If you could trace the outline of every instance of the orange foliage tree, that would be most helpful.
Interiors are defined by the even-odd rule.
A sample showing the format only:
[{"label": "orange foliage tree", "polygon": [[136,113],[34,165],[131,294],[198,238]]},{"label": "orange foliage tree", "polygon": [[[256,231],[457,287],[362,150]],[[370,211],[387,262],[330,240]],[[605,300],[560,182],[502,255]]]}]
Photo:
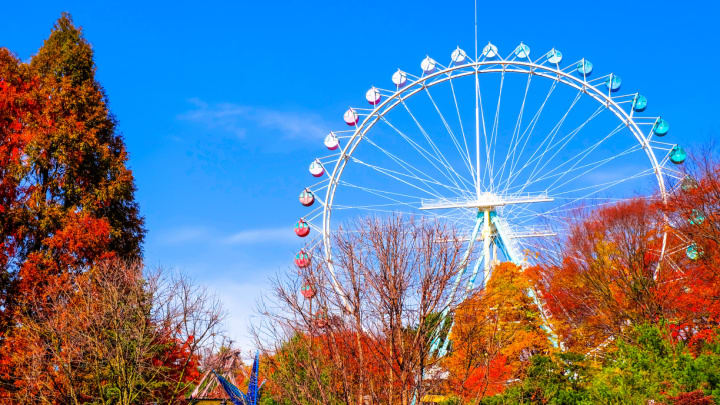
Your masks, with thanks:
[{"label": "orange foliage tree", "polygon": [[[104,262],[76,276],[70,289],[66,284],[57,284],[36,316],[25,319],[22,336],[17,336],[12,342],[17,350],[14,359],[25,363],[18,374],[21,379],[13,395],[14,400],[21,403],[107,403],[126,404],[156,402],[167,404],[184,402],[184,397],[193,382],[199,377],[197,344],[203,342],[215,328],[219,319],[208,322],[205,317],[218,316],[211,311],[203,311],[196,302],[206,300],[201,294],[183,298],[183,290],[188,284],[184,281],[164,283],[156,276],[144,279],[140,262],[130,263]],[[195,328],[190,334],[186,324],[202,317],[205,328]],[[211,308],[205,301],[203,308]]]},{"label": "orange foliage tree", "polygon": [[28,72],[28,67],[24,65],[7,50],[0,47],[0,230],[1,234],[0,245],[0,337],[4,334],[12,323],[12,312],[17,298],[15,280],[18,258],[23,246],[24,238],[22,216],[15,215],[24,205],[31,187],[23,182],[23,152],[36,133],[29,124],[37,114],[38,104],[32,93],[35,82]]},{"label": "orange foliage tree", "polygon": [[542,321],[539,309],[527,292],[531,285],[531,281],[521,268],[511,263],[501,263],[493,268],[492,276],[484,289],[480,290],[459,305],[455,311],[453,327],[450,334],[452,344],[451,353],[443,362],[450,374],[450,388],[465,399],[477,399],[493,395],[503,390],[509,381],[522,377],[525,370],[525,362],[532,354],[549,352],[550,348],[548,336],[541,327]]},{"label": "orange foliage tree", "polygon": [[61,15],[48,38],[29,64],[21,62],[7,50],[0,48],[0,403],[180,403],[198,374],[198,353],[217,337],[223,313],[217,300],[182,277],[166,278],[143,274],[141,244],[145,233],[134,197],[135,187],[122,137],[118,133],[103,90],[96,80],[92,48],[66,14]]}]

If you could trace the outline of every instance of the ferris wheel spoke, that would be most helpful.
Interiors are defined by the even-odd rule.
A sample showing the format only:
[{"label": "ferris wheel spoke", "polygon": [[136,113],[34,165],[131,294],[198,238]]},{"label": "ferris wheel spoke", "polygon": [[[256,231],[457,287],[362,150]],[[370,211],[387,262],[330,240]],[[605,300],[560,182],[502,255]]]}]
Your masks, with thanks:
[{"label": "ferris wheel spoke", "polygon": [[[581,177],[620,157],[642,150],[642,145],[634,145],[629,148],[608,158],[602,159],[576,167],[571,170],[555,173],[538,178],[531,182],[524,184],[524,186],[529,186],[535,183],[555,178],[559,178],[573,172],[586,169],[583,173],[574,177],[571,181]],[[511,189],[508,191],[517,191],[517,187]],[[522,192],[523,190],[518,191]]]},{"label": "ferris wheel spoke", "polygon": [[568,201],[548,210],[540,212],[536,212],[526,207],[522,208],[529,212],[523,216],[522,214],[513,216],[513,224],[522,225],[532,221],[537,221],[537,218],[550,218],[561,221],[565,225],[573,217],[562,216],[558,216],[559,213],[568,212],[578,209],[576,205],[579,202],[583,202],[583,208],[594,209],[604,206],[630,200],[633,198],[618,198],[614,199],[602,198],[591,198],[591,196],[625,182],[628,181],[653,174],[653,169],[649,169],[630,177],[621,179],[592,186],[577,188],[559,194],[565,194],[588,190],[595,188],[597,189],[578,197],[553,197],[557,200],[566,200]]},{"label": "ferris wheel spoke", "polygon": [[[518,159],[515,159],[510,169],[510,172],[505,182],[504,192],[506,193],[512,182],[527,165],[523,165],[517,172],[516,169],[521,157],[524,155],[525,149],[529,140],[530,139],[550,97],[553,93],[556,87],[558,82],[553,82],[543,102],[524,131],[528,135],[522,134],[525,138],[522,149],[518,155]],[[543,139],[543,142],[548,138],[547,137]]]},{"label": "ferris wheel spoke", "polygon": [[610,162],[623,156],[642,150],[642,146],[638,144],[639,145],[634,145],[622,152],[614,154],[613,156],[580,166],[568,170],[561,173],[557,179],[559,180],[569,173],[580,170],[589,166],[589,168],[562,183],[555,187],[556,189],[572,182],[596,170]]},{"label": "ferris wheel spoke", "polygon": [[392,203],[379,204],[357,205],[358,206],[352,205],[342,205],[338,204],[333,208],[337,210],[350,209],[371,209],[387,207],[393,207],[399,205],[403,205],[412,207],[416,209],[417,206],[407,202],[396,201],[398,202]]},{"label": "ferris wheel spoke", "polygon": [[382,207],[362,206],[356,207],[347,207],[349,208],[370,212],[388,214],[403,214],[415,218],[423,218],[435,220],[441,219],[453,225],[463,224],[468,222],[465,216],[454,216],[435,213],[425,213],[411,210],[407,211],[404,211],[396,209],[383,209]]},{"label": "ferris wheel spoke", "polygon": [[557,250],[552,250],[546,247],[536,243],[528,242],[524,242],[521,244],[525,245],[525,249],[537,254],[544,252],[553,256],[558,254]]},{"label": "ferris wheel spoke", "polygon": [[558,196],[575,193],[575,192],[587,190],[594,188],[598,188],[598,190],[592,192],[592,193],[584,195],[581,197],[574,198],[572,201],[584,199],[590,196],[606,189],[625,182],[650,174],[654,172],[654,168],[648,168],[634,175],[615,180],[588,186],[580,187],[555,193],[553,197]]},{"label": "ferris wheel spoke", "polygon": [[550,213],[546,212],[541,212],[536,214],[514,217],[512,220],[514,225],[521,226],[528,224],[536,223],[543,219],[543,222],[552,221],[553,225],[547,224],[554,231],[566,228],[568,223],[572,218],[568,216],[560,215],[554,212]]},{"label": "ferris wheel spoke", "polygon": [[[446,160],[444,155],[440,151],[436,144],[432,140],[428,133],[420,123],[407,105],[403,99],[401,103],[412,119],[432,149],[437,155],[438,158],[444,162],[444,167],[451,173],[455,175],[457,179],[463,180],[463,177],[458,174],[454,169],[450,163]],[[460,188],[460,186],[455,179],[451,179],[457,188]],[[466,187],[465,192],[470,192]]]},{"label": "ferris wheel spoke", "polygon": [[463,140],[463,143],[467,157],[470,167],[469,166],[474,185],[477,184],[476,174],[474,169],[472,165],[471,156],[469,150],[466,136],[458,102],[454,87],[453,80],[450,78],[449,83],[453,97],[454,105],[456,110],[458,121],[460,127]]},{"label": "ferris wheel spoke", "polygon": [[578,188],[557,193],[556,195],[561,195],[574,193],[580,191],[590,190],[594,188],[598,189],[579,197],[574,198],[567,202],[547,212],[553,212],[559,209],[583,200],[602,191],[604,191],[615,186],[631,180],[654,174],[654,169],[650,168],[632,176],[609,182],[602,183],[595,185]]},{"label": "ferris wheel spoke", "polygon": [[[528,177],[526,184],[534,180],[535,176],[539,175],[557,156],[575,137],[578,134],[606,108],[605,106],[600,106],[582,123],[571,131],[565,136],[559,139],[557,143],[550,145],[539,155],[535,159],[539,162]],[[554,151],[549,158],[545,158],[546,153],[551,150]],[[539,163],[543,161],[545,162],[540,167]],[[558,125],[557,130],[559,131],[560,127]],[[522,189],[524,192],[525,186]],[[564,117],[562,121],[564,123]]]},{"label": "ferris wheel spoke", "polygon": [[[450,213],[442,214],[435,212],[425,212],[417,210],[421,204],[422,197],[393,192],[357,185],[343,180],[340,184],[346,187],[354,188],[389,201],[391,203],[377,204],[355,205],[335,205],[335,208],[342,210],[345,209],[354,209],[369,211],[387,213],[398,213],[427,218],[441,218],[450,221],[454,224],[462,222],[467,223],[468,216],[466,211],[459,209],[452,210]],[[391,209],[384,209],[382,208],[405,207],[407,210]],[[405,200],[398,199],[403,197]]]},{"label": "ferris wheel spoke", "polygon": [[[555,213],[550,213],[543,211],[536,211],[526,206],[517,206],[518,209],[511,213],[505,214],[510,222],[515,226],[523,226],[527,224],[536,225],[542,221],[544,226],[548,219],[551,220],[562,225],[567,223],[567,217],[564,217]],[[550,226],[552,230],[557,230],[557,226]]]},{"label": "ferris wheel spoke", "polygon": [[429,152],[410,137],[390,122],[384,115],[380,120],[392,129],[405,141],[421,156],[440,173],[449,181],[459,187],[453,177],[452,173],[448,170],[446,162],[441,161],[435,154]]},{"label": "ferris wheel spoke", "polygon": [[[373,204],[361,206],[339,206],[343,209],[361,209],[369,211],[392,213],[404,213],[412,215],[426,216],[416,210],[420,205],[421,198],[416,196],[411,196],[406,194],[394,193],[362,186],[360,186],[347,182],[343,182],[343,185],[359,189],[368,193],[374,195],[392,202],[391,204]],[[389,210],[385,210],[380,207],[389,207],[391,206],[402,206],[410,208],[410,211]],[[402,201],[392,197],[403,197],[410,198],[410,201]],[[391,197],[387,194],[394,195]],[[417,201],[415,204],[412,202]]]},{"label": "ferris wheel spoke", "polygon": [[[446,186],[414,166],[406,162],[375,143],[368,136],[364,139],[371,145],[375,147],[405,170],[411,178],[415,178],[420,181],[432,191],[433,193],[440,194],[431,184]],[[422,175],[423,177],[418,176],[418,173]]]},{"label": "ferris wheel spoke", "polygon": [[557,186],[554,185],[565,176],[564,175],[570,172],[591,153],[606,141],[611,138],[625,127],[625,123],[621,123],[607,135],[594,144],[578,154],[576,154],[570,159],[568,159],[556,166],[551,172],[559,170],[563,166],[570,162],[574,162],[570,169],[563,171],[563,175],[554,180],[547,188],[550,191],[560,187],[568,183],[567,181]]},{"label": "ferris wheel spoke", "polygon": [[[538,146],[533,152],[522,167],[515,173],[515,177],[519,177],[520,174],[523,173],[526,168],[535,163],[535,167],[528,177],[528,180],[532,179],[536,170],[537,170],[543,156],[550,150],[549,146],[558,134],[563,124],[572,111],[582,95],[582,91],[578,91],[573,101],[560,119],[542,140]],[[542,150],[541,156],[535,156]]]},{"label": "ferris wheel spoke", "polygon": [[[506,193],[512,182],[527,164],[525,165],[519,170],[516,173],[515,170],[520,160],[523,155],[528,142],[531,137],[538,122],[546,106],[558,83],[557,81],[554,81],[550,87],[543,101],[523,133],[524,141],[523,146],[518,155],[518,159],[513,159],[509,174],[505,182],[504,192]],[[545,140],[549,138],[549,137],[544,138],[541,144],[545,142]],[[574,104],[570,106],[570,111],[574,105]],[[533,154],[534,155],[536,153],[537,149]]]},{"label": "ferris wheel spoke", "polygon": [[[521,226],[530,223],[536,223],[540,220],[544,220],[548,227],[554,231],[557,231],[566,228],[570,218],[566,216],[557,215],[553,213],[544,212],[539,214],[538,215],[524,220],[516,219],[513,223],[517,226]],[[549,220],[552,224],[548,223]]]},{"label": "ferris wheel spoke", "polygon": [[[397,171],[370,164],[354,157],[349,158],[354,162],[374,170],[379,173],[383,174],[398,181],[425,193],[436,198],[442,198],[442,196],[434,193],[415,184],[408,182],[400,177],[403,177],[417,180],[417,177],[408,175]],[[463,190],[438,182],[436,185],[444,187],[450,190],[454,190],[457,192],[463,192]]]},{"label": "ferris wheel spoke", "polygon": [[[493,124],[491,131],[490,143],[492,146],[486,144],[486,157],[488,178],[490,183],[488,188],[492,191],[494,189],[493,180],[493,173],[495,162],[496,143],[498,135],[497,135],[499,124],[499,118],[502,95],[504,85],[505,73],[504,70],[501,74],[498,96]],[[492,148],[492,162],[490,159],[490,148]]]},{"label": "ferris wheel spoke", "polygon": [[392,197],[403,198],[408,198],[412,200],[417,200],[419,207],[419,204],[422,199],[422,197],[401,193],[384,190],[363,186],[357,185],[343,180],[338,182],[338,184],[348,187],[354,188],[374,194],[392,201],[400,202]]},{"label": "ferris wheel spoke", "polygon": [[[518,143],[519,145],[520,130],[526,103],[527,97],[530,87],[532,75],[528,75],[522,101],[518,115],[514,126],[509,144],[510,146],[503,162],[500,167],[494,175],[493,180],[495,184],[496,176],[501,180],[508,160],[514,160],[515,156],[514,156]],[[497,184],[501,184],[499,180]]]},{"label": "ferris wheel spoke", "polygon": [[[549,218],[553,217],[562,219],[565,224],[575,219],[569,214],[579,208],[572,206],[566,208],[543,212],[533,210],[526,207],[517,206],[524,212],[520,213],[513,213],[506,215],[511,219],[513,224],[522,225],[532,221],[537,221],[538,218],[546,217]],[[631,198],[584,198],[582,208],[593,210],[600,207],[617,204],[623,202],[630,201],[637,197]],[[566,200],[575,202],[578,199],[570,198],[556,198],[556,200]],[[566,215],[559,215],[564,213]]]},{"label": "ferris wheel spoke", "polygon": [[476,68],[474,76],[475,76],[475,89],[476,112],[475,122],[476,158],[476,171],[480,171],[480,149],[479,145],[480,141],[479,139],[480,125],[482,125],[483,139],[485,147],[486,161],[486,170],[484,170],[482,179],[480,179],[479,173],[476,173],[477,180],[476,187],[479,190],[481,182],[484,184],[485,175],[490,167],[490,153],[486,127],[486,126],[482,94],[478,76],[479,74],[477,68]]},{"label": "ferris wheel spoke", "polygon": [[474,184],[474,173],[470,159],[469,154],[463,153],[462,149],[455,135],[441,111],[431,94],[428,88],[425,86],[425,93],[426,93],[449,135],[464,164],[468,170],[472,178]]}]

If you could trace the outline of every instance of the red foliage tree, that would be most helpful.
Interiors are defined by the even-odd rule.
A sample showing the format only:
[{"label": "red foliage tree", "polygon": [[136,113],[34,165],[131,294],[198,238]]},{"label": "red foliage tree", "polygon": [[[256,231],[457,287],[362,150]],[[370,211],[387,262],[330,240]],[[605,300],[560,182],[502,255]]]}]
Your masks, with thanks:
[{"label": "red foliage tree", "polygon": [[107,102],[102,87],[96,82],[92,50],[68,15],[63,15],[56,24],[51,35],[29,64],[22,63],[5,49],[0,49],[0,290],[0,380],[0,398],[8,397],[26,381],[19,375],[26,363],[16,362],[25,357],[18,352],[46,346],[27,343],[25,325],[39,317],[53,315],[41,313],[52,308],[53,295],[74,285],[76,275],[98,262],[114,257],[126,259],[140,258],[144,231],[135,201],[132,172],[125,166],[127,156],[122,139],[116,132],[114,119],[107,109]]},{"label": "red foliage tree", "polygon": [[[662,320],[671,323],[676,337],[687,340],[703,340],[704,332],[720,323],[720,240],[720,164],[711,158],[700,161],[698,166],[664,202],[636,199],[603,208],[577,218],[571,229],[569,238],[560,245],[561,259],[536,268],[543,294],[552,313],[563,321],[562,340],[570,347],[583,352],[592,349],[610,337],[619,335],[627,325]],[[663,243],[666,249],[663,260],[659,261]]]},{"label": "red foliage tree", "polygon": [[559,319],[559,330],[562,340],[567,346],[583,352],[592,349],[610,336],[617,334],[630,322],[639,322],[661,316],[668,300],[658,300],[656,274],[665,221],[661,212],[654,203],[643,199],[635,199],[587,213],[580,212],[570,231],[569,237],[554,250],[562,252],[560,259],[554,262],[549,260],[544,264],[532,270],[544,281],[539,284],[549,310]]}]

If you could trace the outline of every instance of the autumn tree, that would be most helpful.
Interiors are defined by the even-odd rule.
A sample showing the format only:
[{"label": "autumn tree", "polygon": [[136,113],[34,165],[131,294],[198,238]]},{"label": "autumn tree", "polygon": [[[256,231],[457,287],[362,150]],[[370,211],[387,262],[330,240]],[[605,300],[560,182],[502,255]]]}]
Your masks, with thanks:
[{"label": "autumn tree", "polygon": [[18,263],[18,252],[22,246],[22,216],[14,215],[21,210],[29,186],[23,183],[23,152],[35,134],[28,123],[32,121],[37,113],[38,105],[32,91],[35,83],[28,71],[28,67],[23,64],[6,49],[0,47],[0,234],[2,238],[0,242],[0,336],[6,332],[11,323],[11,310],[14,306],[17,298],[15,276]]},{"label": "autumn tree", "polygon": [[218,335],[223,314],[218,302],[206,291],[192,285],[187,278],[156,272],[144,278],[141,263],[104,262],[74,277],[72,289],[55,290],[43,307],[50,310],[39,311],[36,317],[28,318],[23,326],[24,335],[16,339],[27,348],[13,355],[19,365],[16,374],[22,383],[12,397],[20,403],[79,403],[124,404],[159,402],[166,404],[181,403],[199,374],[199,355]]},{"label": "autumn tree", "polygon": [[558,331],[567,348],[584,353],[597,347],[610,337],[618,335],[630,323],[639,323],[661,317],[670,303],[670,297],[659,296],[658,267],[663,239],[662,235],[666,224],[657,202],[640,199],[634,199],[588,212],[579,210],[570,224],[570,232],[566,239],[547,249],[557,254],[542,256],[540,264],[528,272],[537,276],[537,285],[554,317],[560,320]]},{"label": "autumn tree", "polygon": [[568,347],[583,353],[595,350],[620,335],[630,325],[663,320],[674,324],[678,334],[688,339],[701,339],[705,330],[712,329],[720,319],[720,277],[717,270],[720,266],[720,223],[717,218],[720,207],[720,166],[711,149],[702,153],[686,171],[684,180],[678,182],[666,199],[633,199],[604,207],[592,212],[578,211],[572,220],[568,237],[548,249],[558,255],[545,255],[541,263],[530,271],[538,277],[538,283],[553,315],[563,321],[564,329],[560,330],[561,338]]},{"label": "autumn tree", "polygon": [[[144,232],[134,197],[135,188],[131,171],[126,167],[127,155],[122,138],[116,131],[115,119],[108,110],[107,99],[101,86],[95,79],[95,68],[92,49],[65,13],[57,22],[50,36],[31,61],[30,69],[39,78],[36,90],[43,100],[39,115],[33,123],[41,134],[33,139],[23,151],[27,157],[24,167],[23,180],[33,185],[23,212],[26,227],[20,259],[24,259],[20,272],[21,281],[30,286],[47,273],[63,272],[63,266],[78,266],[90,263],[99,256],[115,255],[124,259],[137,258],[141,252],[140,246]],[[64,252],[56,245],[66,245],[69,251]]]},{"label": "autumn tree", "polygon": [[[459,270],[461,244],[451,230],[438,223],[393,216],[386,218],[363,218],[338,231],[334,244],[334,266],[336,278],[332,278],[326,264],[316,258],[314,266],[277,281],[275,298],[261,309],[267,320],[256,332],[260,344],[270,353],[277,353],[279,363],[272,368],[278,377],[273,383],[282,400],[297,404],[312,403],[386,403],[407,404],[430,388],[422,384],[422,376],[439,362],[431,353],[430,335],[435,323],[427,321],[435,314],[443,311],[451,279]],[[301,286],[308,282],[317,294],[308,301],[299,294]],[[282,367],[286,355],[289,369]]]},{"label": "autumn tree", "polygon": [[713,149],[708,148],[699,152],[686,169],[685,176],[676,192],[671,195],[663,210],[668,217],[670,225],[668,243],[668,264],[664,278],[667,285],[666,292],[672,296],[673,312],[667,320],[675,322],[687,338],[712,328],[720,322],[720,242],[720,161]]},{"label": "autumn tree", "polygon": [[540,310],[527,292],[531,287],[531,280],[525,275],[520,267],[511,263],[502,263],[493,267],[492,275],[486,287],[477,291],[456,308],[454,318],[454,323],[450,335],[453,350],[443,362],[450,374],[450,389],[466,400],[478,400],[502,391],[509,382],[523,377],[527,367],[527,361],[533,354],[547,354],[551,347],[548,334],[544,331]]},{"label": "autumn tree", "polygon": [[[117,132],[115,120],[109,111],[103,89],[96,80],[92,48],[65,13],[57,22],[50,36],[29,64],[21,63],[6,50],[0,50],[0,158],[0,244],[0,278],[3,318],[0,324],[0,379],[2,383],[0,398],[11,397],[16,390],[23,390],[23,377],[18,373],[26,363],[19,362],[25,351],[47,347],[50,342],[27,343],[27,325],[40,318],[53,318],[55,293],[73,288],[77,275],[101,261],[115,258],[131,260],[140,258],[144,228],[134,197],[133,175],[126,166],[127,156],[122,138]],[[48,354],[32,353],[41,357]]]}]

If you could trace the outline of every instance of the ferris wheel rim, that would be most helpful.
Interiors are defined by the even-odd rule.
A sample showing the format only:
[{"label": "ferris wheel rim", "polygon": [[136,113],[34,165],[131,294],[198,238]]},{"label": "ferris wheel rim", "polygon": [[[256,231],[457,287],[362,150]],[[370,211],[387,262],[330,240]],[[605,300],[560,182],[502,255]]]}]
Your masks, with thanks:
[{"label": "ferris wheel rim", "polygon": [[[630,130],[636,141],[642,148],[652,167],[663,203],[667,201],[668,193],[663,174],[667,170],[658,160],[650,144],[652,129],[646,137],[634,118],[634,112],[631,107],[629,114],[612,96],[609,88],[607,92],[590,83],[606,77],[613,77],[612,73],[587,81],[588,73],[580,77],[574,75],[572,70],[565,71],[579,62],[575,62],[562,69],[557,62],[554,67],[528,60],[504,59],[482,59],[460,64],[455,64],[445,67],[434,61],[436,65],[442,68],[430,73],[425,73],[413,81],[409,81],[395,90],[384,100],[374,105],[371,111],[362,119],[355,122],[355,128],[347,143],[343,146],[331,171],[327,173],[329,178],[324,197],[321,234],[324,258],[335,289],[344,300],[344,294],[338,282],[333,262],[331,232],[330,228],[335,192],[348,161],[367,133],[386,115],[403,102],[425,89],[459,78],[480,74],[511,73],[539,76],[576,89],[605,107]],[[663,230],[660,259],[665,255],[667,232]],[[586,59],[580,59],[580,63],[584,63]],[[629,93],[623,96],[633,95]]]}]

